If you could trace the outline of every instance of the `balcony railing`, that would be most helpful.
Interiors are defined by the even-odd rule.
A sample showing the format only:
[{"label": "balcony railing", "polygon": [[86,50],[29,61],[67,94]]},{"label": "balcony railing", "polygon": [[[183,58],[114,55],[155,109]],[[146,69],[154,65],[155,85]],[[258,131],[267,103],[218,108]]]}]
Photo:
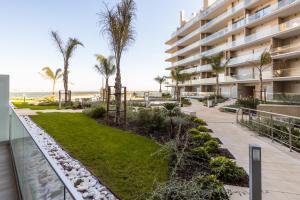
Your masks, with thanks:
[{"label": "balcony railing", "polygon": [[220,7],[225,3],[226,3],[227,0],[217,0],[205,10],[201,13],[201,16],[204,17],[216,10],[216,9]]},{"label": "balcony railing", "polygon": [[300,68],[296,67],[291,68],[279,69],[273,70],[273,76],[274,78],[287,77],[300,77]]},{"label": "balcony railing", "polygon": [[[259,73],[255,72],[256,73],[249,73],[234,75],[231,76],[238,81],[247,80],[259,80]],[[273,78],[273,74],[272,71],[266,71],[262,73],[262,78],[264,79],[268,79]]]},{"label": "balcony railing", "polygon": [[201,43],[201,41],[197,41],[199,42],[196,42],[184,48],[177,51],[176,53],[172,54],[171,54],[170,58],[172,58],[184,53],[185,53],[195,48],[200,47]]},{"label": "balcony railing", "polygon": [[176,37],[175,36],[180,34],[186,30],[190,27],[195,23],[199,21],[201,17],[200,13],[197,13],[196,16],[195,16],[191,19],[184,25],[176,30],[176,31],[172,33],[172,37]]},{"label": "balcony railing", "polygon": [[201,58],[201,55],[200,54],[196,54],[196,55],[191,56],[184,59],[178,61],[174,63],[172,63],[172,67],[174,67],[187,64],[190,63],[195,62]]},{"label": "balcony railing", "polygon": [[254,53],[245,55],[232,58],[230,60],[228,64],[228,66],[234,66],[240,64],[244,64],[242,63],[257,61],[259,60],[261,55],[263,51],[261,51]]},{"label": "balcony railing", "polygon": [[202,65],[195,67],[183,70],[182,69],[182,73],[197,73],[211,71],[211,69],[212,69],[210,64],[206,64],[208,65]]},{"label": "balcony railing", "polygon": [[83,200],[82,196],[78,193],[71,182],[67,179],[58,166],[31,134],[24,123],[11,107],[10,126],[10,141],[13,158],[15,165],[19,188],[23,200],[36,199],[55,199],[70,200],[70,199]]},{"label": "balcony railing", "polygon": [[272,52],[272,56],[276,56],[284,54],[296,52],[300,52],[300,44],[298,43],[294,44],[291,44],[283,46],[278,47],[273,49]]}]

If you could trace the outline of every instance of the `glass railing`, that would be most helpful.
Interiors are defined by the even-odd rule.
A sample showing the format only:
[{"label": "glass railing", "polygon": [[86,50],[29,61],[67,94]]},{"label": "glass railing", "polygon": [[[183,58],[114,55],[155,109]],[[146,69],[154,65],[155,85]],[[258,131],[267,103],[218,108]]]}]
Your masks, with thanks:
[{"label": "glass railing", "polygon": [[179,34],[180,34],[186,30],[195,23],[200,20],[201,15],[200,14],[199,12],[198,14],[189,20],[186,24],[179,28],[174,32],[172,33],[172,37],[174,37]]},{"label": "glass railing", "polygon": [[207,28],[213,24],[215,24],[220,21],[224,19],[234,13],[240,10],[245,7],[244,2],[242,2],[232,8],[228,10],[222,14],[215,18],[211,20],[202,26],[202,30],[206,29]]},{"label": "glass railing", "polygon": [[[170,49],[176,47],[176,46],[180,46],[180,45],[193,37],[199,35],[201,31],[201,29],[199,28],[195,30],[184,37],[180,39],[173,44],[171,45]],[[200,35],[199,38],[200,40]]]},{"label": "glass railing", "polygon": [[83,200],[82,196],[78,193],[70,181],[67,179],[58,166],[41,147],[32,135],[19,117],[11,107],[10,128],[10,141],[13,158],[15,165],[19,188],[23,200],[42,199],[64,200],[66,199],[75,200]]},{"label": "glass railing", "polygon": [[[240,74],[232,75],[233,78],[237,80],[258,80],[259,78],[259,73],[255,72],[257,73],[250,73]],[[268,79],[273,77],[272,71],[266,71],[262,73],[262,78],[264,79]]]},{"label": "glass railing", "polygon": [[225,3],[227,0],[217,0],[205,10],[201,13],[202,18],[203,17],[207,16],[207,15],[215,10]]},{"label": "glass railing", "polygon": [[195,67],[183,70],[182,69],[182,73],[194,73],[207,72],[212,70],[210,69],[212,69],[210,64],[206,64],[208,65],[202,65]]},{"label": "glass railing", "polygon": [[300,68],[295,67],[291,68],[279,69],[273,70],[273,76],[274,78],[287,77],[300,77]]},{"label": "glass railing", "polygon": [[201,58],[201,54],[198,54],[191,56],[181,60],[174,63],[172,63],[172,65],[173,67],[181,65],[183,65],[199,60]]},{"label": "glass railing", "polygon": [[272,52],[272,56],[278,56],[278,55],[290,53],[295,52],[300,52],[300,43],[294,43],[296,44],[291,44],[283,46],[278,47],[273,49]]},{"label": "glass railing", "polygon": [[241,64],[247,62],[255,61],[259,60],[260,57],[263,51],[259,51],[261,52],[258,52],[250,54],[245,55],[232,58],[230,60],[228,64],[228,66],[233,66],[239,64]]},{"label": "glass railing", "polygon": [[172,54],[171,54],[170,58],[172,58],[184,53],[189,51],[195,48],[200,47],[201,43],[200,39],[199,41],[196,42],[184,48],[177,51],[176,53]]},{"label": "glass railing", "polygon": [[212,49],[210,49],[206,51],[202,52],[202,54],[200,55],[205,56],[211,56],[211,55],[222,51],[226,49],[228,45],[227,44],[223,44],[223,45],[218,46]]}]

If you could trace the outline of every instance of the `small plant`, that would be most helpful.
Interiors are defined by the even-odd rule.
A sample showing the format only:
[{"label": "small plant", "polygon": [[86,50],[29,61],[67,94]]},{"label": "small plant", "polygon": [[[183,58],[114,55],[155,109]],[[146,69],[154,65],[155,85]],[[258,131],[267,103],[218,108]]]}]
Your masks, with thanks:
[{"label": "small plant", "polygon": [[200,133],[192,136],[192,140],[195,144],[200,145],[202,146],[204,143],[212,139],[211,135],[209,133],[205,132],[201,133]]},{"label": "small plant", "polygon": [[197,135],[201,133],[197,128],[192,128],[188,130],[188,134],[192,136],[193,136]]},{"label": "small plant", "polygon": [[192,104],[191,102],[190,99],[185,98],[181,98],[181,104],[187,106],[193,105]]},{"label": "small plant", "polygon": [[204,143],[204,146],[208,153],[213,153],[217,152],[220,147],[220,144],[214,139],[212,139]]},{"label": "small plant", "polygon": [[191,150],[192,154],[198,157],[203,160],[209,160],[210,158],[210,157],[207,151],[204,147],[197,147]]},{"label": "small plant", "polygon": [[100,106],[101,107],[96,107],[85,109],[83,112],[87,115],[95,119],[103,118],[104,117],[106,113],[106,109],[104,107]]},{"label": "small plant", "polygon": [[197,130],[201,132],[209,132],[209,129],[206,127],[202,125],[201,125],[197,127]]},{"label": "small plant", "polygon": [[241,167],[237,166],[236,162],[233,161],[225,157],[220,156],[215,158],[210,161],[211,171],[212,169],[213,174],[215,174],[219,180],[230,183],[235,183],[241,181],[246,175],[246,173]]},{"label": "small plant", "polygon": [[203,119],[199,118],[194,118],[193,121],[198,124],[201,125],[206,125],[206,123]]},{"label": "small plant", "polygon": [[254,97],[247,97],[249,98],[238,99],[236,103],[238,105],[241,107],[249,108],[252,109],[256,109],[257,105],[259,105],[259,100],[257,99],[252,98]]},{"label": "small plant", "polygon": [[224,188],[223,184],[219,181],[218,181],[216,176],[214,175],[207,175],[203,176],[204,175],[197,177],[197,181],[199,185],[200,188],[204,191],[206,191],[207,197],[204,199],[210,199],[219,200],[228,199],[228,196],[226,191]]}]

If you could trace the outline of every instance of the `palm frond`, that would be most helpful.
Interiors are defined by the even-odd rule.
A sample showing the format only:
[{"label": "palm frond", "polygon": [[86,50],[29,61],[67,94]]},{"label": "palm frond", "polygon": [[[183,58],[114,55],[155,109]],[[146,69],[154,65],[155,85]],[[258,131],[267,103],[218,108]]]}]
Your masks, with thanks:
[{"label": "palm frond", "polygon": [[41,72],[42,76],[43,76],[48,79],[54,80],[55,78],[54,72],[52,71],[50,67],[44,67],[42,70],[42,74]]},{"label": "palm frond", "polygon": [[106,77],[109,77],[115,74],[116,68],[115,64],[114,63],[114,58],[115,57],[111,56],[107,58],[104,56],[99,54],[95,54],[96,58],[100,65],[95,65],[94,68],[98,73]]},{"label": "palm frond", "polygon": [[66,60],[69,60],[72,56],[77,46],[81,46],[84,47],[84,46],[80,41],[75,38],[69,38],[69,39],[66,45],[65,50],[65,56]]},{"label": "palm frond", "polygon": [[52,31],[51,34],[53,39],[59,50],[62,54],[65,59],[65,52],[63,46],[63,42],[59,35],[58,36],[58,32],[54,31]]}]

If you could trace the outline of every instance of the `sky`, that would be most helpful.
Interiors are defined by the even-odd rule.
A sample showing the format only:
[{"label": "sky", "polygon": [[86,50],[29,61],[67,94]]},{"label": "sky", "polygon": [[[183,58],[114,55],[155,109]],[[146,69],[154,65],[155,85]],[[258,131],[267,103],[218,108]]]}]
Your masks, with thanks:
[{"label": "sky", "polygon": [[[70,74],[71,90],[76,91],[96,91],[101,87],[102,79],[100,75],[96,73],[93,67],[97,63],[94,54],[101,54],[107,56],[112,55],[107,41],[100,31],[100,26],[98,13],[103,9],[103,3],[106,2],[110,5],[114,5],[119,0],[13,0],[0,0],[1,3],[0,12],[0,74],[9,74],[11,81],[11,91],[16,92],[45,92],[51,90],[51,82],[43,78],[39,73],[43,67],[47,66],[53,69],[63,68],[63,62],[62,57],[50,36],[50,32],[53,30],[58,32],[65,42],[71,36],[77,38],[84,44],[85,48],[79,47],[71,59],[70,66]],[[136,41],[128,49],[124,54],[121,63],[122,84],[130,90],[157,90],[159,86],[153,79],[158,75],[169,75],[165,68],[169,65],[165,61],[168,55],[164,53],[167,47],[164,43],[176,29],[179,24],[179,14],[180,10],[185,10],[187,18],[194,12],[200,10],[202,0],[136,0],[137,8],[137,17],[135,22],[136,36]],[[57,86],[57,89],[63,89],[61,80]],[[110,84],[114,84],[114,78],[111,78]]]}]

